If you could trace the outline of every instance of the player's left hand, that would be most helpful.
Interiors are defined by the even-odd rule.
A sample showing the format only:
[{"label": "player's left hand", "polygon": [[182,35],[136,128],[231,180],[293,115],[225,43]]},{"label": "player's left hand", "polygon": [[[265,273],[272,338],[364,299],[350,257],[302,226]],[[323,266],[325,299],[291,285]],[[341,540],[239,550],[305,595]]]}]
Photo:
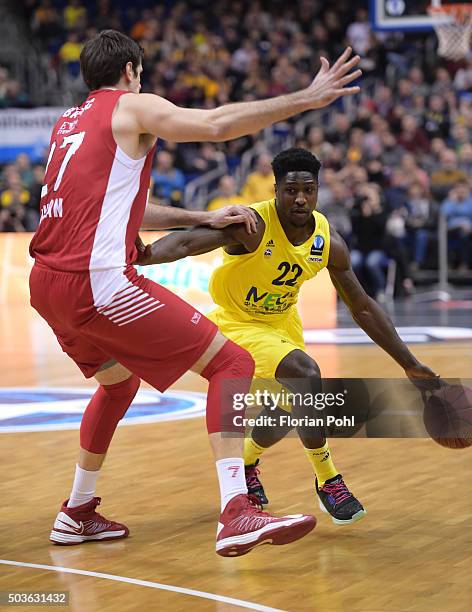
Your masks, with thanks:
[{"label": "player's left hand", "polygon": [[136,260],[134,263],[138,265],[149,265],[149,259],[151,255],[151,245],[145,245],[142,240],[140,236],[138,235],[135,241],[135,245],[137,249],[138,255]]},{"label": "player's left hand", "polygon": [[439,375],[434,372],[427,366],[418,362],[417,364],[408,368],[405,368],[405,372],[410,381],[421,390],[425,391],[439,389],[442,382]]},{"label": "player's left hand", "polygon": [[241,205],[232,205],[224,207],[213,212],[209,213],[209,218],[207,225],[214,229],[221,229],[233,224],[244,223],[247,231],[250,234],[256,232],[257,226],[257,217],[255,212],[249,207]]}]

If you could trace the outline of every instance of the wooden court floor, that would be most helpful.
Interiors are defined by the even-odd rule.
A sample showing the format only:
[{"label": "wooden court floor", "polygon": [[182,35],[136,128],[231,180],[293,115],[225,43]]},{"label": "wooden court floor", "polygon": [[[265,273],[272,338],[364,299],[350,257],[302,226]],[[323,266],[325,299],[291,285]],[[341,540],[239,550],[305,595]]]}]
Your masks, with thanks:
[{"label": "wooden court floor", "polygon": [[[213,552],[218,510],[217,480],[202,418],[184,421],[123,427],[118,429],[99,482],[103,513],[128,524],[132,533],[128,540],[68,547],[51,546],[47,538],[59,504],[69,494],[78,440],[77,430],[0,435],[0,559],[36,566],[0,564],[0,590],[69,591],[69,611],[227,611],[245,609],[302,611],[363,612],[448,610],[461,612],[472,608],[472,496],[471,483],[472,451],[449,451],[423,439],[395,440],[338,439],[331,442],[336,465],[369,512],[364,521],[351,527],[336,527],[319,511],[313,495],[311,470],[296,439],[285,440],[265,454],[263,478],[274,513],[313,512],[318,518],[317,528],[302,541],[283,547],[261,547],[239,559],[222,559]],[[80,374],[50,341],[48,333],[38,324],[36,345],[28,346],[25,338],[4,325],[2,329],[0,386],[62,385],[79,386],[84,384]],[[370,346],[335,347],[310,347],[325,375],[400,377],[400,369],[378,349]],[[470,344],[441,344],[416,346],[417,355],[444,376],[470,377],[472,352]],[[205,390],[202,380],[189,373],[175,385],[182,390]]]}]

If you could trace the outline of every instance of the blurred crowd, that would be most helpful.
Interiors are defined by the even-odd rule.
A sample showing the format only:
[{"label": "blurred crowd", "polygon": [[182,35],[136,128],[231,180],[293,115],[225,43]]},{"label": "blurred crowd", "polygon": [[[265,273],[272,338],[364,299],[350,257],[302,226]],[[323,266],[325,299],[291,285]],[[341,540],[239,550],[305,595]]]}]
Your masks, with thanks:
[{"label": "blurred crowd", "polygon": [[[416,269],[437,267],[437,229],[440,210],[446,215],[452,266],[462,270],[472,266],[472,202],[470,184],[472,161],[472,56],[453,63],[437,57],[425,43],[428,34],[379,34],[371,31],[365,2],[327,2],[319,0],[213,1],[210,12],[205,1],[167,2],[108,0],[24,0],[33,33],[62,87],[80,87],[79,58],[83,43],[102,28],[115,28],[129,33],[145,49],[143,90],[162,95],[179,105],[210,108],[230,101],[247,101],[287,93],[308,85],[318,68],[321,54],[333,60],[348,43],[362,56],[365,89],[353,104],[337,103],[328,122],[311,124],[294,144],[310,149],[323,162],[318,207],[349,243],[356,271],[373,295],[383,295],[388,263],[395,260],[400,292],[411,292]],[[228,170],[220,180],[218,196],[208,203],[210,210],[228,203],[248,203],[274,196],[270,152],[260,154],[244,184],[238,185],[233,177],[244,151],[254,145],[257,137],[246,137],[227,144],[178,145],[163,142],[156,157],[152,193],[163,204],[185,207],[184,194],[187,181],[220,167]],[[22,155],[16,162],[1,171],[1,230],[31,229],[34,224],[42,165],[33,167]],[[21,95],[0,67],[0,106],[12,106]]]}]

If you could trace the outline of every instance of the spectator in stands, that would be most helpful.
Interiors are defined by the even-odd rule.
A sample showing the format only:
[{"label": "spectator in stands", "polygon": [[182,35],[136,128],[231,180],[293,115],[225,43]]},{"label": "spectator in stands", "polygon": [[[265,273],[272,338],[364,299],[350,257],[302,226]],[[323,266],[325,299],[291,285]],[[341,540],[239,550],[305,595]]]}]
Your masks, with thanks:
[{"label": "spectator in stands", "polygon": [[0,99],[0,106],[9,107],[23,108],[27,108],[31,107],[31,103],[28,95],[26,91],[22,89],[21,84],[17,80],[11,79],[7,81],[5,89],[5,95],[2,102],[1,96]]},{"label": "spectator in stands", "polygon": [[434,138],[431,142],[430,150],[428,154],[421,157],[423,166],[428,173],[430,177],[436,170],[440,168],[442,164],[441,159],[443,152],[448,148],[446,143],[443,139],[439,138]]},{"label": "spectator in stands", "polygon": [[469,177],[472,176],[472,144],[468,143],[462,144],[459,154],[459,166],[460,170],[464,171]]},{"label": "spectator in stands", "polygon": [[409,255],[407,243],[407,238],[406,219],[408,212],[406,207],[393,209],[388,216],[386,221],[384,247],[387,256],[396,263],[396,283],[402,295],[410,295],[414,289],[414,285],[410,275]]},{"label": "spectator in stands", "polygon": [[218,196],[211,200],[206,208],[211,211],[221,208],[228,205],[245,204],[250,204],[254,202],[246,200],[240,195],[237,192],[235,180],[231,175],[224,175],[219,182]]},{"label": "spectator in stands", "polygon": [[68,0],[68,4],[63,11],[64,24],[67,30],[76,30],[79,26],[85,22],[87,15],[87,11],[85,7],[80,3],[80,0]]},{"label": "spectator in stands", "polygon": [[364,283],[370,293],[379,301],[383,301],[385,297],[385,291],[386,279],[385,270],[388,265],[388,259],[385,249],[385,233],[386,217],[378,191],[371,184],[366,184],[359,191],[353,207],[351,216],[352,226],[352,243],[351,258],[353,270]]},{"label": "spectator in stands", "polygon": [[430,86],[425,82],[424,71],[418,66],[413,66],[410,70],[408,74],[408,79],[412,82],[414,95],[419,95],[425,97],[429,95]]},{"label": "spectator in stands", "polygon": [[389,168],[392,168],[400,165],[401,158],[404,152],[403,148],[399,146],[392,132],[387,131],[382,134],[380,139],[381,151],[380,155],[382,163]]},{"label": "spectator in stands", "polygon": [[428,174],[418,165],[416,157],[410,153],[405,153],[402,157],[400,166],[403,171],[407,184],[411,185],[414,183],[419,183],[425,192],[429,190],[429,179]]},{"label": "spectator in stands", "polygon": [[453,89],[452,80],[451,76],[448,71],[445,67],[437,67],[435,74],[435,78],[433,84],[431,88],[431,94],[435,95],[436,93],[440,96],[445,96]]},{"label": "spectator in stands", "polygon": [[61,21],[58,11],[54,6],[51,0],[41,0],[39,4],[33,12],[31,24],[33,30],[40,39],[45,47],[48,47],[54,38],[61,36],[62,32]]},{"label": "spectator in stands", "polygon": [[412,252],[413,258],[411,265],[412,272],[424,266],[426,259],[429,244],[437,237],[437,207],[434,203],[431,198],[427,197],[425,190],[422,184],[418,182],[414,182],[409,186],[406,208],[408,213],[406,219],[406,227],[409,247]]},{"label": "spectator in stands", "polygon": [[79,35],[75,32],[70,32],[65,43],[59,48],[59,58],[66,71],[67,75],[72,78],[78,78],[80,71],[80,56],[83,44],[79,42]]},{"label": "spectator in stands", "polygon": [[396,99],[397,103],[401,105],[401,106],[410,110],[413,105],[414,96],[415,92],[414,89],[414,85],[409,79],[403,78],[399,79],[396,85],[397,90]]},{"label": "spectator in stands", "polygon": [[[321,212],[328,218],[331,227],[338,231],[349,246],[351,239],[352,227],[350,211],[353,204],[353,199],[345,185],[340,181],[335,181],[330,185],[329,194],[322,199],[319,194],[319,201],[316,209]],[[326,180],[325,171],[323,174],[324,180]]]},{"label": "spectator in stands", "polygon": [[408,151],[416,154],[427,153],[430,147],[428,139],[423,129],[419,127],[417,119],[411,115],[405,114],[405,110],[403,108],[403,117],[401,120],[401,132],[398,138],[398,144]]},{"label": "spectator in stands", "polygon": [[471,262],[472,210],[472,197],[470,187],[467,180],[459,180],[450,192],[447,200],[443,202],[441,209],[441,213],[446,217],[451,251],[455,253],[459,269],[468,269]]},{"label": "spectator in stands", "polygon": [[457,90],[462,90],[464,91],[472,89],[472,58],[469,54],[469,57],[465,59],[466,64],[457,70],[454,79],[454,88]]},{"label": "spectator in stands", "polygon": [[346,31],[346,35],[350,45],[353,47],[354,51],[362,57],[365,56],[371,45],[371,28],[367,11],[363,8],[356,11],[356,20],[350,24]]},{"label": "spectator in stands", "polygon": [[447,195],[452,187],[460,181],[468,178],[465,172],[459,168],[456,152],[452,149],[445,149],[441,154],[440,158],[441,162],[440,167],[431,175],[431,189],[434,197],[439,201],[444,199]]},{"label": "spectator in stands", "polygon": [[20,175],[16,172],[11,172],[7,181],[7,188],[0,194],[0,230],[5,232],[20,231],[33,231],[34,227],[27,227],[26,212],[26,206],[30,200],[30,193],[22,186]]},{"label": "spectator in stands", "polygon": [[349,139],[351,124],[349,117],[345,114],[341,113],[337,113],[334,117],[331,127],[326,131],[326,137],[327,141],[333,144],[342,144],[343,146],[347,146]]},{"label": "spectator in stands", "polygon": [[217,149],[213,143],[202,143],[200,147],[195,150],[191,156],[187,160],[186,169],[188,173],[197,175],[212,171],[219,167],[225,167],[225,157],[223,153]]},{"label": "spectator in stands", "polygon": [[183,198],[184,194],[185,181],[183,173],[173,165],[173,157],[167,150],[162,150],[157,153],[155,167],[152,173],[152,193],[158,200],[160,204],[170,206],[178,207],[180,208],[184,206]]},{"label": "spectator in stands", "polygon": [[385,85],[379,84],[376,94],[375,99],[375,103],[377,110],[378,114],[385,118],[389,115],[394,105],[393,91]]},{"label": "spectator in stands", "polygon": [[34,181],[34,173],[31,162],[27,154],[23,153],[17,156],[15,166],[19,174],[22,183],[26,189],[30,190],[33,185]]},{"label": "spectator in stands", "polygon": [[242,189],[241,195],[245,201],[251,203],[258,202],[270,199],[274,197],[274,178],[271,165],[271,157],[265,153],[260,155],[257,159],[254,172],[249,175]]},{"label": "spectator in stands", "polygon": [[408,195],[408,190],[409,182],[408,177],[402,169],[398,168],[399,169],[394,169],[390,181],[390,186],[385,189],[384,194],[386,205],[386,209],[390,212],[397,209],[405,208]]},{"label": "spectator in stands", "polygon": [[446,100],[443,96],[435,94],[430,97],[428,103],[428,107],[424,116],[424,128],[427,134],[430,139],[437,137],[444,139],[449,138],[450,120],[449,109]]},{"label": "spectator in stands", "polygon": [[316,156],[322,162],[329,157],[332,150],[332,145],[326,141],[324,132],[322,128],[318,126],[312,126],[308,132],[307,143],[304,148],[308,148],[312,154]]},{"label": "spectator in stands", "polygon": [[452,131],[453,140],[456,151],[459,155],[461,150],[464,145],[469,145],[471,140],[472,130],[463,124],[457,123],[454,127]]}]

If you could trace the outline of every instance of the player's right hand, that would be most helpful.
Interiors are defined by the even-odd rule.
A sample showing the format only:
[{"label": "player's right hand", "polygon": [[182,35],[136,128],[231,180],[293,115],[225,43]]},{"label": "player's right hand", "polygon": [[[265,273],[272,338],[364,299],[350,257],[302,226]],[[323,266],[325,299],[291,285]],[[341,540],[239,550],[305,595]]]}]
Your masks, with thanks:
[{"label": "player's right hand", "polygon": [[351,69],[355,68],[360,61],[360,57],[357,55],[349,59],[352,52],[352,47],[347,47],[331,68],[326,58],[321,57],[321,67],[315,78],[306,91],[310,97],[310,107],[314,109],[322,108],[327,106],[340,97],[359,93],[360,87],[347,87],[347,85],[362,75],[362,71],[358,69],[351,72]]},{"label": "player's right hand", "polygon": [[230,225],[240,223],[244,223],[246,230],[249,234],[257,232],[257,217],[255,212],[247,206],[239,205],[230,205],[209,213],[209,218],[207,225],[214,229],[222,229]]},{"label": "player's right hand", "polygon": [[138,252],[137,258],[133,263],[136,265],[150,265],[151,249],[151,245],[145,245],[141,238],[138,233],[138,235],[135,241],[135,245],[137,249],[137,254]]}]

